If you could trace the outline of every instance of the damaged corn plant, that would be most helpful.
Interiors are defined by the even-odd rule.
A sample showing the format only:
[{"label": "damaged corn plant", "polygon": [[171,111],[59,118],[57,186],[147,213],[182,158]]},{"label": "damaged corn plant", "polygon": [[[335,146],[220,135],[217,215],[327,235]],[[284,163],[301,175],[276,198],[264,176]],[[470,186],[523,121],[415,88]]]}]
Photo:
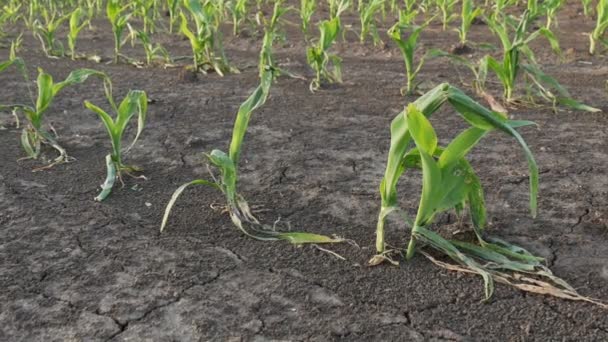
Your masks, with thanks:
[{"label": "damaged corn plant", "polygon": [[[147,96],[145,92],[140,90],[133,90],[129,91],[121,103],[117,106],[113,98],[111,81],[108,77],[104,82],[105,94],[108,102],[115,115],[114,119],[107,111],[85,100],[85,107],[98,115],[103,123],[110,138],[112,148],[111,153],[105,156],[107,172],[105,181],[101,186],[102,190],[95,198],[96,201],[102,201],[108,197],[112,190],[117,179],[123,183],[122,178],[123,173],[132,176],[134,172],[138,172],[142,170],[137,167],[124,164],[122,158],[123,154],[127,154],[137,141],[144,127],[147,111]],[[123,150],[122,145],[123,136],[133,116],[137,116],[137,132],[131,143],[127,148]]]},{"label": "damaged corn plant", "polygon": [[[516,129],[535,124],[529,121],[513,121],[501,114],[487,109],[451,85],[444,83],[425,94],[397,115],[391,125],[391,142],[385,174],[380,186],[381,206],[377,225],[376,256],[370,260],[370,264],[377,264],[387,260],[391,261],[384,237],[385,222],[388,215],[393,212],[398,212],[411,227],[411,237],[406,253],[406,259],[412,258],[422,245],[428,246],[450,257],[457,265],[443,263],[422,252],[439,265],[452,269],[475,273],[482,276],[485,284],[485,299],[492,297],[495,281],[509,284],[526,291],[549,294],[568,299],[594,301],[578,294],[575,289],[556,276],[542,263],[543,259],[532,254],[523,248],[502,240],[484,235],[486,212],[483,188],[479,178],[465,156],[487,135],[495,131],[503,133],[513,138],[522,149],[528,164],[530,212],[534,218],[537,212],[538,168],[532,153],[525,141]],[[441,213],[454,209],[459,216],[466,208],[469,214],[477,242],[472,242],[446,239],[431,229],[434,218]],[[423,179],[421,197],[415,219],[411,220],[399,207],[396,186],[402,175],[409,169],[421,169]],[[439,146],[436,133],[428,118],[446,104],[450,106],[471,126],[458,135],[446,146]]]},{"label": "damaged corn plant", "polygon": [[265,33],[260,54],[259,71],[260,83],[253,92],[239,107],[235,121],[228,153],[216,149],[205,155],[212,166],[216,167],[219,172],[219,177],[212,176],[213,180],[197,179],[184,184],[174,192],[166,208],[160,229],[162,233],[167,224],[170,213],[176,201],[186,188],[192,185],[207,185],[220,191],[224,194],[226,201],[226,209],[230,216],[232,223],[242,232],[246,235],[257,240],[268,241],[286,240],[294,244],[341,242],[341,239],[311,233],[297,232],[282,232],[275,230],[275,227],[261,223],[253,214],[246,200],[237,192],[238,174],[238,167],[244,138],[252,115],[254,111],[264,105],[268,98],[271,86],[275,78],[279,76],[281,70],[276,67],[272,54],[272,45],[277,36],[277,26],[279,17],[285,11],[281,8],[280,1],[275,4],[273,18],[265,25]]},{"label": "damaged corn plant", "polygon": [[104,73],[90,69],[78,69],[71,72],[65,80],[55,83],[52,76],[39,68],[37,80],[37,94],[35,97],[29,86],[29,78],[23,60],[14,56],[8,61],[0,64],[0,71],[1,71],[12,65],[16,65],[26,80],[29,95],[32,105],[19,104],[0,105],[0,109],[6,108],[10,109],[15,113],[23,113],[27,121],[27,126],[23,128],[21,136],[21,145],[27,155],[26,159],[38,159],[41,153],[42,145],[48,145],[55,149],[59,154],[51,163],[43,167],[37,168],[34,171],[45,169],[70,160],[66,150],[59,143],[56,134],[51,126],[50,131],[45,128],[44,121],[44,117],[55,98],[61,90],[68,86],[83,83],[91,76],[95,76],[105,79],[106,75]]}]

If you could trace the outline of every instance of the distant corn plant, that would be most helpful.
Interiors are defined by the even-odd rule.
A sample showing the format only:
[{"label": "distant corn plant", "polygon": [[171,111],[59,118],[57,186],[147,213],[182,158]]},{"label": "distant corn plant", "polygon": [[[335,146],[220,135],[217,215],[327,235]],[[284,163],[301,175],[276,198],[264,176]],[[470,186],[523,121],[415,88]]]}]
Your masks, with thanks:
[{"label": "distant corn plant", "polygon": [[193,56],[193,70],[205,72],[209,70],[213,70],[222,76],[227,72],[234,72],[238,71],[230,66],[224,52],[221,31],[219,27],[220,22],[218,17],[222,15],[219,3],[210,0],[206,0],[202,2],[198,0],[184,0],[184,7],[189,13],[195,24],[194,32],[189,29],[188,18],[184,12],[180,13],[181,19],[180,31],[188,38],[191,45]]},{"label": "distant corn plant", "polygon": [[[137,172],[142,170],[138,167],[125,165],[122,160],[122,156],[130,150],[135,144],[144,128],[147,112],[147,97],[145,92],[140,90],[130,90],[121,103],[117,106],[113,99],[111,82],[108,77],[104,83],[106,97],[112,110],[115,114],[114,118],[104,110],[88,101],[85,101],[85,107],[99,115],[109,135],[112,148],[111,153],[106,156],[106,163],[107,173],[105,181],[101,186],[102,190],[95,198],[96,201],[103,201],[111,192],[117,178],[122,182],[122,174],[132,175],[132,172]],[[135,116],[137,116],[137,132],[130,145],[125,150],[122,146],[123,135],[130,121]]]},{"label": "distant corn plant", "polygon": [[359,8],[359,13],[361,29],[360,36],[360,42],[364,43],[368,35],[371,35],[374,45],[376,45],[381,42],[380,36],[379,36],[376,24],[376,16],[379,11],[382,10],[386,0],[370,0],[366,1],[361,1]]},{"label": "distant corn plant", "polygon": [[400,16],[400,20],[387,31],[388,35],[398,46],[404,59],[406,74],[406,86],[400,90],[403,95],[410,95],[414,93],[418,85],[416,78],[428,57],[432,57],[436,54],[436,50],[432,49],[423,55],[416,64],[415,59],[416,49],[420,35],[429,22],[419,25],[411,24],[408,16]]},{"label": "distant corn plant", "polygon": [[596,23],[594,28],[590,35],[589,34],[590,44],[589,53],[593,55],[596,53],[597,47],[597,43],[599,42],[604,45],[608,45],[608,39],[604,38],[605,34],[608,29],[608,0],[598,0],[596,11]]},{"label": "distant corn plant", "polygon": [[[391,125],[391,141],[385,173],[380,187],[381,207],[378,220],[376,248],[378,254],[369,261],[372,265],[387,260],[394,261],[389,256],[384,236],[386,217],[393,212],[398,212],[411,227],[411,235],[405,258],[410,259],[419,248],[417,243],[422,243],[447,255],[460,266],[455,266],[429,258],[441,266],[481,274],[485,283],[485,297],[490,298],[494,289],[494,281],[506,283],[527,291],[546,293],[577,300],[588,300],[565,282],[552,274],[550,270],[540,262],[544,259],[533,255],[524,249],[502,240],[485,236],[483,231],[486,223],[486,210],[482,185],[476,173],[466,159],[466,155],[487,135],[495,131],[502,132],[515,139],[523,150],[528,163],[530,183],[530,208],[533,218],[537,214],[538,167],[528,146],[516,128],[533,125],[531,121],[513,121],[498,113],[490,111],[467,96],[461,90],[444,83],[425,94],[396,116]],[[448,240],[430,229],[435,217],[440,213],[454,209],[459,216],[466,208],[469,212],[478,244],[456,240]],[[397,182],[408,169],[422,169],[422,194],[415,219],[411,221],[399,207],[397,193]],[[439,146],[437,136],[428,118],[440,109],[444,104],[449,104],[470,126],[444,147]],[[545,279],[536,280],[532,276]]]},{"label": "distant corn plant", "polygon": [[303,32],[306,38],[308,38],[309,32],[310,22],[315,10],[316,10],[317,0],[300,0],[300,12],[299,10],[301,21],[302,21],[301,26]]},{"label": "distant corn plant", "polygon": [[463,49],[467,45],[468,37],[468,33],[472,25],[476,18],[483,14],[483,10],[480,6],[475,8],[473,0],[462,0],[461,17],[461,23],[460,28],[455,29],[457,30],[459,37],[460,45]]},{"label": "distant corn plant", "polygon": [[229,0],[226,2],[226,6],[232,18],[233,30],[233,35],[236,36],[238,35],[240,26],[247,17],[248,5],[248,0]]},{"label": "distant corn plant", "polygon": [[117,64],[121,55],[120,50],[125,42],[123,38],[124,32],[127,27],[128,22],[132,14],[127,12],[133,3],[128,3],[123,6],[119,0],[108,0],[106,6],[106,15],[111,25],[114,41],[114,62]]},{"label": "distant corn plant", "polygon": [[36,19],[33,24],[33,31],[35,36],[40,40],[43,50],[47,57],[60,56],[64,56],[65,51],[63,45],[60,40],[58,40],[56,35],[57,31],[64,22],[70,18],[70,14],[62,15],[55,11],[43,7],[41,10],[42,20]]},{"label": "distant corn plant", "polygon": [[23,113],[29,125],[22,129],[21,140],[21,144],[24,150],[27,154],[28,158],[37,159],[41,153],[41,144],[46,144],[57,150],[59,156],[53,160],[50,164],[44,167],[35,169],[39,170],[47,168],[57,164],[69,161],[69,157],[66,151],[58,142],[56,136],[52,134],[44,128],[44,115],[59,92],[65,87],[85,82],[91,76],[96,76],[105,79],[105,74],[96,70],[88,69],[79,69],[72,71],[64,81],[56,83],[53,80],[52,76],[41,69],[38,70],[37,86],[38,92],[36,97],[33,96],[33,92],[29,89],[29,82],[23,61],[19,58],[13,58],[7,62],[0,64],[0,71],[1,71],[12,65],[16,65],[25,77],[32,105],[19,104],[1,105],[0,109],[5,108],[9,108],[16,112]]},{"label": "distant corn plant", "polygon": [[225,196],[227,202],[226,207],[233,224],[246,235],[258,240],[268,241],[285,240],[295,244],[316,243],[330,243],[342,241],[338,239],[316,234],[297,232],[280,232],[269,226],[260,223],[251,211],[247,202],[237,191],[238,173],[238,166],[244,138],[252,115],[255,110],[264,105],[269,95],[271,85],[274,79],[281,72],[274,65],[272,54],[272,44],[277,36],[277,23],[282,11],[280,4],[275,4],[273,17],[265,27],[265,34],[260,54],[259,72],[260,84],[246,100],[240,105],[235,121],[228,155],[220,150],[214,150],[206,156],[211,164],[220,171],[220,177],[211,181],[203,179],[197,179],[182,185],[175,191],[167,205],[160,229],[162,233],[167,224],[171,210],[178,198],[186,188],[192,185],[205,185],[220,190]]},{"label": "distant corn plant", "polygon": [[458,1],[456,0],[435,0],[435,3],[440,13],[442,25],[443,30],[445,31],[454,17],[454,8]]},{"label": "distant corn plant", "polygon": [[84,13],[85,14],[81,8],[76,8],[70,15],[69,26],[68,41],[68,45],[70,52],[70,56],[72,60],[76,59],[76,51],[75,53],[77,39],[80,32],[90,21],[84,17]]},{"label": "distant corn plant", "polygon": [[342,59],[338,56],[327,52],[337,37],[341,29],[341,22],[338,16],[330,20],[325,20],[319,23],[319,27],[320,37],[313,45],[307,49],[307,62],[315,72],[315,77],[310,84],[310,90],[313,92],[320,88],[323,80],[333,83],[342,83],[341,63]]}]

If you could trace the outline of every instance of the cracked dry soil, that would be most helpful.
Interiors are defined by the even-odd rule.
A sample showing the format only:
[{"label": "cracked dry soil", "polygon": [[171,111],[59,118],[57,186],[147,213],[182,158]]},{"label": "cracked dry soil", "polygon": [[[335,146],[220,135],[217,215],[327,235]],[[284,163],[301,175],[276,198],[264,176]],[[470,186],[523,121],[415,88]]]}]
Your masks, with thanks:
[{"label": "cracked dry soil", "polygon": [[[59,133],[61,142],[77,161],[32,174],[36,162],[20,161],[19,130],[7,113],[0,114],[0,289],[0,341],[322,341],[333,340],[362,341],[534,341],[608,341],[608,315],[596,306],[519,292],[499,284],[491,301],[482,303],[482,279],[441,270],[420,256],[398,266],[365,267],[373,251],[375,221],[379,205],[378,187],[388,149],[390,120],[410,99],[399,96],[403,70],[401,56],[392,44],[382,50],[358,45],[354,36],[336,48],[344,58],[345,84],[309,94],[307,82],[283,77],[274,85],[268,103],[254,114],[243,152],[241,191],[263,220],[306,231],[344,236],[357,242],[360,248],[345,244],[328,247],[348,259],[343,262],[310,246],[302,247],[249,240],[232,227],[228,216],[209,207],[222,201],[221,195],[207,188],[190,188],[177,204],[166,233],[158,234],[161,213],[175,187],[195,177],[207,177],[201,152],[227,147],[235,111],[256,84],[255,60],[258,38],[227,38],[227,54],[243,73],[228,76],[206,75],[195,81],[180,82],[177,69],[145,68],[42,58],[37,43],[27,38],[22,54],[33,73],[39,65],[59,79],[77,67],[97,68],[110,74],[120,97],[130,89],[145,89],[151,99],[147,129],[126,161],[144,167],[148,181],[129,180],[102,204],[92,201],[105,175],[104,157],[110,147],[100,121],[82,107],[83,100],[104,104],[100,85],[96,81],[63,90],[46,117]],[[486,188],[490,224],[489,233],[522,245],[543,256],[554,271],[586,295],[608,301],[608,175],[608,115],[522,107],[511,110],[514,118],[535,120],[540,127],[522,129],[542,169],[538,219],[529,218],[525,161],[514,142],[499,134],[492,134],[470,156]],[[537,48],[545,70],[558,78],[579,99],[608,111],[604,85],[608,71],[605,57],[586,56],[586,40],[565,32],[583,33],[593,24],[581,21],[573,8],[560,13],[560,37],[563,48],[571,50],[565,63],[559,64],[542,43]],[[431,60],[418,77],[432,85],[446,80],[457,85],[469,74],[443,60]],[[288,30],[289,44],[277,49],[279,62],[293,71],[308,75],[302,43]],[[25,83],[14,70],[0,75],[2,103],[26,101]],[[112,43],[103,22],[96,33],[84,32],[79,49],[110,56]],[[401,206],[414,214],[420,187],[419,173],[400,182]],[[433,119],[441,137],[449,138],[465,126],[447,109]],[[431,26],[420,41],[426,46],[448,49],[456,34]],[[409,232],[395,220],[389,225],[388,242],[404,247]],[[177,55],[188,54],[187,42],[167,38],[166,45]],[[484,26],[475,26],[471,39],[477,41],[493,40]],[[452,216],[442,216],[435,228],[442,231],[454,225]],[[127,55],[139,53],[127,47]]]}]

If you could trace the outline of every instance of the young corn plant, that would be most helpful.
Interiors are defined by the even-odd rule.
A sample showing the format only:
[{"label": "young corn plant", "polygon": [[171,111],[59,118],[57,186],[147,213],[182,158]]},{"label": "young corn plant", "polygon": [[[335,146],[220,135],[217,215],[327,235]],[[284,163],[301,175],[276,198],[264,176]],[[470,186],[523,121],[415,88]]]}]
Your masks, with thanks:
[{"label": "young corn plant", "polygon": [[543,3],[542,7],[544,12],[546,16],[546,22],[545,27],[550,30],[553,25],[557,26],[557,14],[564,4],[566,0],[548,0]]},{"label": "young corn plant", "polygon": [[[68,162],[70,159],[66,151],[59,143],[56,136],[52,134],[44,128],[44,115],[59,92],[65,87],[85,82],[90,76],[96,76],[105,79],[105,74],[96,70],[88,69],[79,69],[72,71],[64,81],[55,83],[51,75],[40,69],[38,71],[37,85],[38,91],[36,99],[27,86],[33,105],[15,104],[0,106],[0,108],[10,108],[14,111],[23,113],[28,123],[26,127],[22,130],[21,139],[21,144],[28,157],[26,158],[36,159],[39,157],[42,143],[48,145],[55,149],[60,154],[49,165],[34,170],[39,170],[48,168],[60,163]],[[16,64],[22,72],[28,84],[29,82],[23,61],[19,58],[15,58],[5,64],[0,65],[0,71],[13,64]]]},{"label": "young corn plant", "polygon": [[[147,97],[145,92],[140,90],[130,90],[121,103],[117,106],[113,99],[111,83],[108,78],[104,84],[106,96],[112,110],[115,114],[114,119],[107,111],[85,100],[85,107],[99,115],[110,137],[112,147],[111,153],[106,156],[106,163],[107,173],[105,181],[101,186],[102,190],[95,198],[96,201],[103,201],[111,192],[117,178],[122,182],[122,174],[132,175],[132,173],[142,171],[137,167],[124,164],[122,158],[135,144],[144,128],[147,112]],[[127,127],[134,116],[137,116],[137,132],[131,144],[124,150],[122,146],[123,136]]]},{"label": "young corn plant", "polygon": [[42,21],[36,19],[33,25],[34,27],[34,34],[40,41],[44,52],[47,57],[59,57],[64,56],[65,51],[61,41],[58,40],[56,36],[57,31],[64,22],[70,18],[70,14],[66,15],[60,15],[59,12],[47,10],[47,8],[42,8]]},{"label": "young corn plant", "polygon": [[468,38],[468,33],[473,23],[476,18],[483,14],[483,9],[480,7],[475,8],[474,5],[473,0],[462,0],[461,17],[461,23],[460,28],[455,29],[457,30],[459,37],[459,43],[461,48],[465,48],[467,46]]},{"label": "young corn plant", "polygon": [[[398,46],[402,53],[404,59],[406,72],[406,86],[401,89],[402,95],[412,95],[417,88],[418,84],[416,81],[417,76],[425,62],[426,58],[435,54],[435,50],[430,50],[419,60],[416,66],[415,59],[416,47],[421,33],[428,24],[428,22],[420,26],[408,23],[403,18],[387,31],[388,35]],[[409,33],[406,38],[406,33]]]},{"label": "young corn plant", "polygon": [[173,30],[176,22],[178,18],[178,14],[180,10],[179,0],[166,0],[166,5],[167,11],[169,15],[169,33],[173,33]]},{"label": "young corn plant", "polygon": [[[494,289],[494,281],[506,283],[528,291],[553,294],[566,298],[593,301],[580,295],[564,281],[553,275],[549,269],[541,263],[543,259],[532,254],[520,247],[499,239],[484,236],[486,213],[483,189],[479,178],[466,159],[467,154],[487,135],[495,131],[504,133],[513,138],[522,148],[528,163],[530,186],[530,208],[533,218],[537,214],[538,167],[528,146],[516,128],[535,124],[528,121],[513,121],[480,105],[456,88],[444,83],[425,94],[397,115],[391,124],[391,140],[386,170],[380,186],[381,208],[378,219],[376,248],[378,254],[370,260],[370,264],[377,264],[388,259],[384,231],[386,218],[392,212],[398,212],[411,227],[411,235],[405,258],[410,260],[420,248],[417,244],[422,243],[445,254],[460,266],[452,265],[438,261],[427,255],[434,262],[445,267],[480,274],[485,282],[485,298],[490,298]],[[430,229],[435,217],[442,212],[453,210],[459,215],[464,209],[468,209],[477,243],[447,239]],[[399,179],[408,169],[422,169],[422,193],[415,220],[409,219],[399,207],[396,187]],[[428,119],[445,104],[449,104],[470,126],[445,146],[439,146],[437,135]],[[533,275],[543,280],[533,279]]]},{"label": "young corn plant", "polygon": [[312,93],[320,88],[323,80],[325,80],[330,83],[342,83],[341,62],[341,58],[336,55],[330,54],[328,50],[336,39],[341,29],[341,24],[340,17],[337,16],[332,19],[322,21],[319,25],[319,29],[320,35],[319,40],[307,49],[307,61],[314,71],[316,76],[311,82],[309,87]]},{"label": "young corn plant", "polygon": [[604,45],[608,45],[608,40],[604,36],[608,28],[608,0],[598,0],[596,11],[596,23],[595,27],[589,36],[590,42],[589,54],[594,55],[597,50],[597,43],[599,42]]},{"label": "young corn plant", "polygon": [[247,18],[248,4],[248,0],[227,0],[226,6],[232,17],[233,31],[233,36],[237,36],[239,32],[239,28],[243,21]]},{"label": "young corn plant", "polygon": [[444,31],[448,29],[449,24],[454,17],[454,7],[458,1],[456,0],[435,0],[435,3],[440,12],[442,25]]},{"label": "young corn plant", "polygon": [[589,17],[591,15],[592,11],[592,6],[593,0],[581,0],[583,7],[583,13],[585,17]]},{"label": "young corn plant", "polygon": [[359,12],[361,28],[360,38],[360,42],[362,45],[365,41],[368,35],[371,35],[374,45],[376,45],[381,42],[376,25],[375,18],[378,12],[382,9],[385,4],[385,0],[370,0],[361,2]]},{"label": "young corn plant", "polygon": [[131,6],[131,2],[123,6],[119,0],[108,0],[106,6],[106,15],[111,25],[114,39],[114,62],[118,63],[121,56],[120,51],[121,48],[124,44],[123,36],[125,29],[131,16],[131,13],[127,13]]},{"label": "young corn plant", "polygon": [[182,11],[181,15],[181,22],[180,29],[183,35],[187,37],[191,44],[193,55],[193,70],[196,71],[206,72],[212,70],[222,76],[227,72],[236,72],[238,71],[230,66],[224,52],[218,17],[222,15],[215,1],[206,0],[202,2],[198,0],[184,0],[184,8],[187,9],[194,21],[195,27],[194,32],[190,30],[188,23],[188,19]]},{"label": "young corn plant", "polygon": [[304,34],[306,38],[308,37],[311,19],[316,9],[317,0],[300,0],[300,17],[302,22],[301,27]]},{"label": "young corn plant", "polygon": [[85,14],[81,8],[77,8],[70,14],[69,26],[68,41],[68,45],[70,52],[70,56],[72,60],[75,60],[77,56],[75,51],[76,47],[76,43],[78,36],[80,32],[90,21],[84,17],[84,13]]},{"label": "young corn plant", "polygon": [[163,46],[158,43],[154,44],[151,39],[149,34],[148,34],[143,31],[136,30],[135,34],[138,40],[142,43],[146,56],[146,64],[151,65],[155,60],[159,60],[164,63],[168,63],[172,60],[168,52]]},{"label": "young corn plant", "polygon": [[220,177],[211,181],[203,179],[197,179],[182,185],[173,194],[166,208],[160,230],[163,231],[167,224],[171,210],[177,199],[188,186],[195,185],[203,185],[212,187],[219,190],[224,194],[227,204],[227,210],[234,225],[247,236],[258,240],[267,241],[285,240],[295,244],[316,243],[329,243],[340,242],[340,239],[315,234],[299,232],[281,232],[267,225],[260,223],[251,211],[247,202],[237,191],[238,173],[238,166],[244,138],[252,115],[255,110],[264,105],[269,95],[271,85],[279,71],[273,67],[274,62],[271,54],[273,40],[276,35],[274,18],[278,18],[275,4],[275,14],[266,29],[260,56],[260,84],[239,108],[235,121],[228,154],[220,150],[215,150],[206,155],[211,164],[219,169]]}]

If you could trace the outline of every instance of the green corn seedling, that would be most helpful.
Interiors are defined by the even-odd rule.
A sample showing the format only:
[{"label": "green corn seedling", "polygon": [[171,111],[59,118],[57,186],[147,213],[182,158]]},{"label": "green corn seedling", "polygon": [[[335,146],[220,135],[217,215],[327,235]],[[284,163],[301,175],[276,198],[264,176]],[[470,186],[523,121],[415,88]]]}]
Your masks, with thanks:
[{"label": "green corn seedling", "polygon": [[[44,128],[44,116],[54,99],[61,90],[67,86],[83,83],[91,76],[96,76],[103,79],[106,77],[104,73],[90,69],[79,69],[72,71],[64,81],[56,83],[53,80],[52,76],[40,69],[37,81],[38,91],[36,99],[28,88],[33,105],[16,104],[0,106],[0,108],[10,108],[16,112],[23,113],[28,123],[27,127],[22,130],[21,139],[21,143],[24,150],[27,154],[28,158],[37,159],[41,153],[41,144],[47,144],[56,150],[60,155],[53,160],[51,164],[37,170],[47,168],[57,164],[69,161],[69,157],[65,149],[61,146],[53,135]],[[23,60],[16,58],[0,65],[0,71],[13,64],[17,65],[26,79],[28,85],[29,83]]]},{"label": "green corn seedling", "polygon": [[341,22],[338,15],[332,19],[322,21],[319,25],[320,36],[318,41],[312,46],[307,49],[307,62],[315,72],[315,77],[310,84],[310,90],[313,92],[319,89],[323,80],[333,83],[342,83],[341,64],[341,57],[328,53],[328,50],[336,39],[341,29]]},{"label": "green corn seedling", "polygon": [[441,18],[443,30],[447,30],[449,24],[454,16],[454,7],[458,1],[456,0],[435,0],[435,3],[441,14]]},{"label": "green corn seedling", "polygon": [[360,41],[363,45],[368,35],[371,35],[373,40],[374,46],[381,42],[381,40],[376,26],[375,19],[377,12],[382,9],[385,4],[385,0],[370,0],[361,2],[359,12],[361,28]]},{"label": "green corn seedling", "polygon": [[268,226],[260,223],[251,212],[249,206],[243,197],[237,192],[238,168],[243,141],[253,112],[264,104],[268,98],[271,85],[278,72],[272,65],[273,58],[271,53],[272,45],[276,32],[277,7],[281,7],[275,5],[275,14],[266,29],[260,56],[260,84],[239,108],[234,125],[233,132],[228,154],[220,150],[215,150],[206,155],[212,165],[216,166],[220,172],[220,178],[213,181],[198,179],[182,185],[175,191],[166,208],[160,230],[163,231],[166,226],[172,208],[178,198],[187,187],[193,185],[206,185],[220,190],[225,196],[227,203],[227,210],[234,225],[246,235],[258,240],[267,241],[285,240],[295,244],[316,243],[329,243],[338,242],[342,240],[321,235],[297,232],[279,232]]},{"label": "green corn seedling", "polygon": [[556,21],[558,11],[559,11],[565,2],[565,0],[550,0],[543,2],[542,8],[546,16],[546,22],[545,27],[550,30],[552,25],[557,25],[557,19]]},{"label": "green corn seedling", "polygon": [[478,17],[483,13],[483,9],[480,7],[474,8],[473,0],[462,0],[461,19],[461,23],[460,28],[456,29],[458,33],[461,47],[465,47],[467,43],[467,36],[474,21]]},{"label": "green corn seedling", "polygon": [[201,3],[199,0],[184,0],[184,6],[189,12],[195,23],[195,32],[190,31],[187,18],[183,11],[180,15],[181,19],[180,31],[189,39],[193,53],[193,70],[205,72],[209,70],[213,70],[222,76],[227,72],[237,72],[235,68],[231,68],[225,55],[222,42],[222,36],[219,27],[219,16],[221,15],[214,1],[207,0]]},{"label": "green corn seedling", "polygon": [[583,12],[584,16],[589,17],[591,14],[592,10],[592,6],[593,0],[581,0],[583,7]]},{"label": "green corn seedling", "polygon": [[[417,76],[425,62],[426,58],[435,54],[435,50],[431,50],[428,52],[419,60],[417,66],[415,63],[415,55],[417,43],[421,33],[428,24],[428,22],[420,26],[406,23],[409,21],[402,19],[387,31],[388,35],[398,46],[403,56],[405,64],[407,82],[405,87],[400,90],[403,95],[411,95],[416,90],[418,83],[415,81]],[[407,39],[404,37],[408,31]]]},{"label": "green corn seedling", "polygon": [[236,36],[238,35],[240,24],[246,19],[247,15],[248,7],[247,8],[248,0],[230,0],[226,2],[226,6],[232,17],[233,29],[233,35]]},{"label": "green corn seedling", "polygon": [[170,63],[171,59],[167,50],[163,46],[158,43],[154,44],[151,39],[149,35],[143,31],[136,30],[135,33],[136,36],[143,45],[146,56],[146,64],[151,65],[153,61],[160,59],[166,63]]},{"label": "green corn seedling", "polygon": [[42,17],[43,21],[36,19],[34,22],[34,34],[40,41],[44,52],[47,57],[60,56],[64,56],[64,50],[63,46],[56,36],[57,31],[64,22],[70,18],[70,14],[61,16],[56,12],[51,12],[44,7],[42,10]]},{"label": "green corn seedling", "polygon": [[351,4],[351,0],[328,0],[329,5],[330,9],[329,8],[330,19],[333,19],[341,16],[341,14],[349,8]]},{"label": "green corn seedling", "polygon": [[127,26],[129,20],[131,16],[131,13],[125,13],[131,7],[131,3],[126,5],[122,6],[120,0],[108,0],[106,6],[106,15],[111,25],[114,39],[114,62],[118,63],[120,56],[120,49],[124,44],[123,37],[124,31]]},{"label": "green corn seedling", "polygon": [[608,0],[598,0],[596,11],[596,15],[597,15],[595,28],[589,36],[590,40],[590,45],[589,52],[592,56],[596,53],[597,47],[597,43],[600,42],[604,45],[608,45],[608,40],[604,38],[605,33],[608,29]]},{"label": "green corn seedling", "polygon": [[554,51],[559,52],[559,45],[552,32],[545,28],[541,28],[529,34],[527,31],[531,18],[527,12],[525,12],[515,29],[512,40],[509,35],[510,31],[510,20],[504,20],[500,22],[494,18],[488,18],[488,24],[491,29],[500,39],[503,49],[502,63],[490,56],[486,56],[481,64],[495,72],[504,87],[503,96],[508,102],[513,100],[516,79],[520,71],[522,55],[534,58],[528,46],[529,42],[542,35],[548,39]]},{"label": "green corn seedling", "polygon": [[69,27],[70,29],[68,35],[68,46],[70,50],[70,56],[73,61],[76,57],[76,51],[75,53],[76,43],[77,39],[80,32],[90,21],[86,19],[83,20],[83,16],[84,14],[82,8],[77,8],[70,14]]},{"label": "green corn seedling", "polygon": [[173,28],[174,30],[175,23],[178,18],[178,14],[180,10],[179,0],[166,0],[166,5],[167,11],[169,15],[169,33],[173,33]]},{"label": "green corn seedling", "polygon": [[[110,137],[112,148],[111,153],[106,156],[106,161],[107,173],[105,181],[101,186],[102,190],[95,199],[97,201],[102,201],[110,194],[117,178],[122,181],[122,174],[125,173],[129,175],[133,172],[142,171],[138,167],[125,165],[122,160],[122,156],[132,148],[138,139],[144,127],[147,111],[147,97],[145,91],[135,90],[130,90],[118,107],[114,101],[111,89],[112,89],[109,79],[107,79],[104,85],[105,87],[106,97],[116,117],[114,118],[104,110],[88,101],[85,101],[85,107],[99,115]],[[124,133],[129,123],[134,116],[137,116],[137,132],[132,142],[127,148],[123,150],[122,143]]]},{"label": "green corn seedling", "polygon": [[[391,139],[387,165],[380,189],[382,202],[378,220],[376,246],[378,254],[369,263],[376,264],[388,259],[384,233],[386,217],[392,212],[399,212],[413,229],[405,258],[410,259],[418,249],[417,242],[425,244],[444,253],[466,270],[481,275],[485,283],[485,297],[490,298],[493,292],[495,279],[518,287],[533,286],[540,284],[517,275],[537,276],[553,284],[546,284],[554,290],[580,300],[586,300],[564,281],[554,276],[548,268],[541,264],[542,258],[537,257],[522,248],[501,240],[484,236],[486,213],[483,191],[479,178],[465,157],[487,134],[495,131],[502,132],[513,138],[522,148],[528,163],[530,183],[530,208],[533,218],[537,212],[538,168],[531,151],[516,128],[532,125],[530,121],[513,121],[498,113],[490,111],[467,96],[461,90],[444,83],[425,94],[396,116],[391,125]],[[466,208],[469,212],[478,244],[454,240],[447,240],[430,229],[433,220],[439,213],[454,209],[459,213]],[[422,169],[422,193],[415,220],[408,219],[398,205],[397,182],[407,169]],[[439,146],[436,133],[428,119],[447,102],[471,126],[455,137],[446,147]]]},{"label": "green corn seedling", "polygon": [[301,27],[304,34],[306,38],[308,37],[311,18],[314,13],[316,9],[317,0],[300,0],[300,17],[302,22]]}]

